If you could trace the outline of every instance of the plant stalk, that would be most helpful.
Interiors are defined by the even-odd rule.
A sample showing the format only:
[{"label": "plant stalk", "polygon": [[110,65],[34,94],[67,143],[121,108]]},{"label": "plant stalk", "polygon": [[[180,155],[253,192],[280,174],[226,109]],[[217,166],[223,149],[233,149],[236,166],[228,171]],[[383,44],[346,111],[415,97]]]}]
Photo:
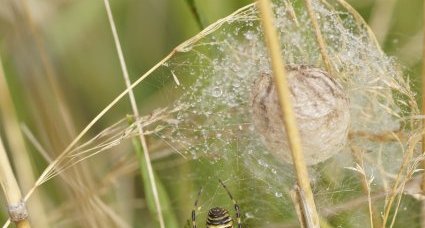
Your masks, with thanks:
[{"label": "plant stalk", "polygon": [[309,16],[313,26],[317,43],[318,43],[323,62],[324,62],[326,70],[329,72],[332,77],[335,77],[335,73],[330,60],[329,55],[326,48],[326,44],[321,32],[319,24],[317,20],[317,17],[314,11],[311,0],[304,0]]},{"label": "plant stalk", "polygon": [[[424,31],[422,43],[422,69],[421,80],[422,86],[421,88],[422,102],[421,112],[423,116],[425,113],[425,0],[424,0],[423,13],[423,27]],[[423,201],[420,203],[422,204],[421,209],[420,216],[421,226],[425,228],[425,202]],[[425,119],[423,119],[422,122],[422,152],[424,156],[425,154]],[[425,191],[425,174],[422,174],[422,177],[421,188],[423,194]],[[423,170],[424,168],[425,170],[425,160],[423,160],[421,165]]]},{"label": "plant stalk", "polygon": [[[135,137],[132,139],[133,147],[137,155],[139,163],[139,167],[141,178],[144,184],[145,194],[146,198],[146,202],[149,210],[154,213],[156,212],[155,202],[153,197],[152,190],[149,185],[149,177],[143,149],[139,139]],[[166,190],[163,184],[158,178],[155,178],[158,191],[158,194],[161,206],[165,224],[166,224],[167,228],[176,228],[180,225],[177,221],[177,217],[173,212],[170,198],[166,191]],[[134,122],[134,119],[129,121]],[[155,177],[157,175],[154,173]]]},{"label": "plant stalk", "polygon": [[[422,111],[422,115],[424,115],[425,113],[425,35],[424,33],[422,47],[423,52],[422,61],[422,69],[421,80],[422,86],[421,84],[422,105],[421,109]],[[423,128],[422,141],[422,152],[425,156],[425,120],[423,120],[422,123]],[[425,175],[422,175],[422,181],[421,188],[424,193],[425,191]],[[423,24],[424,30],[425,28],[425,0],[424,1],[424,9]],[[425,169],[425,160],[423,160],[422,163],[422,168]],[[424,32],[425,34],[425,29]]]},{"label": "plant stalk", "polygon": [[195,0],[185,0],[190,9],[191,12],[194,17],[196,22],[198,26],[201,30],[205,28],[205,27],[202,22],[201,16],[199,12],[198,7],[196,5]]},{"label": "plant stalk", "polygon": [[[141,159],[141,161],[145,162],[148,180],[146,184],[150,185],[152,192],[158,218],[159,222],[161,228],[165,227],[163,212],[162,211],[157,187],[153,170],[146,140],[144,136],[144,131],[140,122],[137,125],[139,133],[139,138],[143,149],[143,153],[144,159]],[[121,46],[113,17],[109,2],[109,0],[104,0],[104,2],[112,32],[116,47],[122,71],[126,86],[128,89],[131,88],[131,83],[126,65],[125,60]],[[134,94],[132,89],[130,89],[128,93],[133,113],[136,117],[140,117]]]},{"label": "plant stalk", "polygon": [[8,205],[8,209],[11,221],[15,223],[18,228],[27,228],[31,227],[28,221],[28,214],[25,203],[22,199],[22,194],[14,174],[7,155],[6,151],[4,147],[2,138],[0,136],[0,183],[6,199]]},{"label": "plant stalk", "polygon": [[[16,169],[16,175],[19,181],[19,184],[23,191],[30,189],[35,180],[35,175],[33,171],[33,165],[29,156],[29,151],[27,150],[25,141],[20,128],[20,123],[18,118],[16,106],[13,101],[12,97],[12,93],[7,82],[5,73],[4,71],[1,56],[0,58],[0,115],[2,118],[2,123],[6,139],[8,140],[9,150],[13,152],[13,164]],[[32,217],[32,224],[36,227],[48,227],[49,225],[46,213],[43,207],[43,201],[41,195],[39,194],[34,197],[32,202],[28,209]]]},{"label": "plant stalk", "polygon": [[[168,54],[164,58],[158,62],[151,68],[132,83],[130,87],[127,88],[118,95],[91,120],[84,128],[69,144],[62,152],[58,157],[57,157],[46,167],[33,186],[24,196],[24,200],[28,200],[34,193],[37,188],[46,182],[46,178],[57,166],[72,150],[77,144],[88,132],[102,117],[135,87],[138,85],[148,77],[156,70],[160,68],[165,63],[178,52],[184,52],[194,44],[207,35],[215,31],[219,28],[224,24],[234,19],[235,16],[251,8],[254,3],[253,3],[239,9],[228,16],[219,20],[212,24],[207,27],[196,35],[185,41],[176,47]],[[10,220],[8,220],[3,224],[4,228],[10,224]]]},{"label": "plant stalk", "polygon": [[313,195],[310,184],[307,168],[302,150],[300,135],[297,127],[295,115],[292,107],[290,91],[289,91],[283,59],[281,55],[281,49],[276,29],[273,25],[273,14],[270,2],[269,0],[261,0],[257,3],[259,9],[267,46],[270,54],[273,73],[281,109],[285,129],[287,133],[288,139],[298,184],[300,191],[304,194],[305,204],[303,207],[306,224],[310,224],[308,228],[313,227],[320,227],[319,218],[316,208]]}]

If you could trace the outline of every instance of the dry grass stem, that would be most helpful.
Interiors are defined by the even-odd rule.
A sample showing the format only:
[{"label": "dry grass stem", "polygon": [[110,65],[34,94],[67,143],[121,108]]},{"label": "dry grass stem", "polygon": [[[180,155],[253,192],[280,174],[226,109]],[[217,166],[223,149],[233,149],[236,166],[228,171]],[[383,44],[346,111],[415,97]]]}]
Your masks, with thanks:
[{"label": "dry grass stem", "polygon": [[259,0],[258,5],[260,13],[267,46],[269,51],[274,78],[278,93],[284,124],[288,137],[288,140],[299,187],[305,198],[305,208],[303,208],[304,217],[306,224],[310,224],[312,225],[307,227],[320,227],[319,222],[319,217],[316,208],[313,195],[310,184],[307,168],[301,146],[301,141],[297,127],[295,116],[293,111],[283,62],[284,62],[281,55],[281,49],[276,30],[273,25],[273,13],[271,7],[270,1],[266,0]]},{"label": "dry grass stem", "polygon": [[[20,186],[24,192],[29,189],[35,181],[35,175],[33,171],[33,166],[28,155],[31,154],[27,151],[26,144],[20,129],[19,123],[11,95],[6,79],[1,58],[0,59],[0,116],[2,116],[2,124],[4,128],[5,134],[9,144],[10,151],[13,151],[14,158],[13,160]],[[42,200],[39,195],[36,195],[33,200],[31,205],[28,206],[29,212],[32,216],[32,224],[37,227],[48,227],[47,216],[43,207]]]},{"label": "dry grass stem", "polygon": [[[61,158],[56,164],[56,168],[47,173],[41,182],[43,183],[56,176],[61,174],[66,170],[72,167],[80,162],[111,148],[119,144],[126,139],[138,136],[137,124],[142,124],[142,127],[147,127],[151,124],[157,121],[166,121],[168,116],[168,112],[173,112],[173,110],[165,109],[161,109],[155,111],[149,115],[137,119],[137,121],[129,126],[125,118],[119,121],[106,128],[92,138],[69,151],[67,155]],[[23,126],[22,129],[28,139],[33,145],[47,161],[52,162],[51,156],[45,151],[32,134],[27,127]],[[153,159],[157,159],[175,152],[175,150],[160,154],[154,153]],[[145,130],[144,135],[155,134],[156,130],[146,131]]]},{"label": "dry grass stem", "polygon": [[351,148],[352,154],[357,165],[355,169],[352,170],[354,170],[360,174],[362,191],[366,194],[368,201],[368,206],[370,222],[371,227],[380,227],[382,226],[378,216],[379,214],[375,207],[372,205],[371,192],[371,182],[373,181],[373,177],[372,176],[369,180],[364,169],[363,154],[365,153],[359,149],[352,146]]},{"label": "dry grass stem", "polygon": [[[126,88],[111,102],[74,138],[72,119],[55,78],[54,65],[49,59],[49,49],[43,43],[43,34],[30,14],[27,0],[20,0],[25,7],[24,31],[21,38],[28,34],[41,67],[33,70],[47,75],[48,85],[33,85],[38,90],[46,88],[53,91],[55,113],[43,109],[48,106],[42,93],[32,107],[42,109],[37,117],[47,122],[52,117],[65,120],[56,127],[65,130],[56,137],[50,129],[43,132],[45,124],[37,122],[48,143],[56,144],[46,151],[27,128],[21,128],[49,164],[24,197],[15,197],[17,202],[27,202],[37,188],[51,179],[60,175],[65,180],[57,183],[72,186],[66,189],[76,197],[59,205],[49,223],[54,225],[81,222],[83,226],[98,227],[108,226],[130,227],[134,216],[134,176],[137,168],[141,169],[146,200],[144,208],[161,228],[168,226],[167,202],[178,208],[177,214],[187,209],[187,190],[207,178],[230,175],[241,187],[237,198],[241,199],[242,219],[248,224],[263,224],[279,218],[284,226],[296,221],[296,215],[302,227],[330,227],[321,216],[346,216],[342,212],[369,218],[359,222],[375,227],[395,226],[395,221],[404,219],[401,203],[403,190],[412,174],[412,161],[421,143],[425,149],[425,135],[414,132],[425,126],[425,121],[421,124],[414,98],[396,63],[382,53],[372,32],[357,12],[343,0],[316,0],[303,0],[292,8],[291,1],[284,0],[274,12],[267,0],[245,6],[227,17],[219,20],[172,50],[168,55],[136,80],[131,83],[109,0],[104,2]],[[291,78],[284,62],[293,64],[320,65],[333,77],[341,81],[341,88],[349,92],[350,102],[345,109],[354,114],[349,129],[348,143],[342,146],[348,149],[352,148],[355,159],[344,153],[316,166],[307,166],[309,156],[302,142],[293,106],[305,107],[292,100],[287,79]],[[249,87],[257,69],[266,70],[277,89],[276,113],[281,114],[283,123],[275,126],[280,130],[284,127],[289,147],[286,151],[289,164],[281,164],[276,157],[269,157],[269,148],[257,141],[258,137],[248,105]],[[151,79],[161,88],[152,95],[160,98],[146,97],[148,105],[158,107],[165,103],[180,109],[175,112],[168,107],[147,117],[141,116],[132,90],[152,74],[160,76]],[[113,163],[106,173],[97,166],[92,170],[105,174],[101,180],[88,179],[89,185],[85,185],[86,176],[75,165],[101,152],[117,148],[112,155]],[[103,119],[109,123],[108,114],[115,118],[113,108],[120,108],[127,95],[130,99],[134,122],[128,123],[125,119],[105,127]],[[166,173],[168,188],[177,182],[181,186],[175,189],[172,202],[164,196],[160,178],[155,181],[155,171]],[[341,172],[334,176],[331,169],[339,167],[358,163],[353,169],[362,175]],[[130,138],[137,141],[138,155],[125,154],[129,145],[122,142]],[[213,195],[202,203],[203,210],[223,197],[211,187]],[[268,196],[260,199],[264,205],[273,207],[264,218],[256,208],[263,206],[256,201],[259,194]],[[297,214],[289,206],[286,192],[295,184],[296,188],[291,195]],[[111,203],[118,202],[112,208],[101,200],[110,198],[112,188],[117,194]],[[314,174],[314,196],[310,183],[309,172],[310,168]],[[166,161],[160,161],[153,170],[151,162],[170,155]],[[113,185],[121,175],[128,178],[118,185],[118,190]],[[70,168],[77,169],[74,175],[63,173]],[[120,215],[112,209],[128,207]],[[10,151],[16,153],[11,143],[4,141]],[[190,170],[192,164],[207,171]],[[0,156],[6,156],[1,139]],[[425,178],[416,185],[425,189]],[[66,136],[73,139],[65,148]],[[423,75],[423,93],[425,93],[425,69]],[[17,120],[13,129],[21,132]],[[319,216],[315,203],[322,205]],[[378,174],[375,182],[369,172]],[[228,78],[233,78],[246,84],[236,83]],[[279,18],[275,25],[273,11]],[[379,208],[383,200],[385,196],[385,207]],[[425,168],[425,160],[417,162]],[[57,157],[48,152],[60,152]],[[425,114],[425,98],[422,109]],[[174,79],[177,86],[169,82]],[[150,140],[149,148],[145,136]],[[286,213],[281,219],[278,214]],[[382,209],[382,217],[377,211]],[[3,91],[0,83],[0,96]],[[218,169],[205,169],[210,166]]]},{"label": "dry grass stem", "polygon": [[[22,196],[21,191],[18,184],[9,161],[6,151],[4,147],[2,138],[0,136],[0,183],[7,202],[10,218],[15,223],[18,228],[24,228],[31,227],[27,219],[28,217],[28,213],[26,209],[25,201],[22,200]],[[6,225],[2,227],[7,227]]]},{"label": "dry grass stem", "polygon": [[[393,184],[393,186],[386,199],[385,204],[383,216],[383,227],[386,227],[386,224],[388,221],[391,209],[395,199],[401,192],[404,187],[405,183],[408,179],[407,173],[405,171],[407,167],[408,169],[408,165],[411,160],[415,150],[415,148],[421,140],[422,134],[420,135],[413,135],[410,139],[409,137],[409,142],[407,143],[408,147],[407,150],[402,153],[404,155],[402,163],[399,169],[399,171]],[[396,214],[393,215],[396,216]]]},{"label": "dry grass stem", "polygon": [[[63,172],[58,172],[58,175],[61,175],[63,180],[70,188],[84,192],[84,198],[78,200],[87,201],[93,201],[93,204],[103,212],[108,215],[111,220],[119,227],[130,227],[127,223],[102,201],[100,197],[101,195],[106,193],[111,186],[113,182],[121,176],[128,175],[134,172],[137,168],[137,163],[132,159],[128,161],[124,161],[123,160],[124,164],[120,163],[117,167],[111,169],[111,173],[105,175],[103,179],[97,184],[95,184],[93,189],[87,189],[84,187],[80,186],[72,179],[67,178],[61,173]],[[24,125],[22,128],[23,133],[36,149],[44,158],[48,163],[52,162],[52,160],[49,155],[49,154],[37,140],[29,129]],[[64,204],[56,211],[57,215],[50,215],[49,219],[51,223],[54,223],[64,219],[62,215],[67,214],[63,211],[75,207],[72,205],[79,202],[69,201]]]},{"label": "dry grass stem", "polygon": [[400,131],[376,133],[372,134],[368,132],[362,131],[351,131],[348,136],[350,139],[357,138],[364,138],[370,141],[375,142],[388,142],[392,141],[397,142],[401,140],[407,140],[407,134],[404,133]]},{"label": "dry grass stem", "polygon": [[293,203],[300,227],[305,228],[306,228],[303,212],[301,205],[301,201],[299,193],[299,189],[298,186],[294,186],[296,187],[290,191],[289,194],[292,200],[292,204]]},{"label": "dry grass stem", "polygon": [[[139,132],[139,137],[143,150],[143,154],[145,158],[146,164],[150,185],[152,189],[153,196],[156,208],[158,218],[161,228],[165,228],[164,220],[163,216],[157,188],[150,157],[146,140],[144,135],[144,131],[140,122],[136,125]],[[118,55],[123,75],[127,89],[131,87],[131,84],[123,53],[116,28],[109,2],[108,0],[104,0],[105,7],[108,15],[109,24],[110,24]],[[131,88],[128,93],[133,113],[137,117],[139,117],[139,113],[137,105],[134,94]]]},{"label": "dry grass stem", "polygon": [[376,35],[377,39],[380,44],[384,44],[385,41],[389,31],[392,24],[393,14],[397,0],[377,0],[375,3],[371,13],[370,21],[369,25]]},{"label": "dry grass stem", "polygon": [[[252,7],[253,3],[241,8],[230,15],[215,22],[193,37],[177,46],[176,48],[163,59],[156,64],[138,79],[132,83],[130,87],[127,88],[120,94],[99,113],[77,136],[65,149],[55,160],[50,163],[39,177],[34,185],[26,194],[23,200],[28,200],[39,186],[45,183],[45,178],[49,176],[57,167],[57,166],[73,149],[82,138],[103,116],[134,88],[138,85],[144,80],[173,56],[177,52],[184,52],[191,49],[190,48],[192,45],[207,35],[213,32],[219,28],[225,23],[230,22],[236,20],[240,17],[243,17],[242,12],[243,12]],[[9,219],[4,225],[6,226],[11,223]],[[251,18],[254,20],[255,18]]]},{"label": "dry grass stem", "polygon": [[44,69],[47,80],[54,94],[55,103],[58,107],[63,122],[65,126],[65,129],[68,134],[68,137],[73,138],[76,134],[75,125],[70,114],[71,113],[68,107],[63,91],[59,85],[54,67],[50,58],[48,54],[41,34],[38,27],[35,22],[30,8],[28,0],[20,0],[20,2],[25,18],[35,42],[35,45],[41,60],[42,65]]},{"label": "dry grass stem", "polygon": [[[422,103],[422,107],[421,112],[424,116],[425,112],[425,34],[422,39],[422,71],[421,80],[422,86],[421,84]],[[425,156],[425,134],[423,134],[422,137],[422,154],[424,154]],[[423,175],[423,178],[421,187],[424,192],[425,192],[425,175]],[[422,120],[422,126],[424,132],[425,130],[425,120]],[[422,162],[422,168],[425,169],[425,160],[423,161]],[[424,13],[423,19],[424,25],[424,30],[425,28],[425,15]],[[424,2],[424,11],[425,9],[425,0]]]},{"label": "dry grass stem", "polygon": [[325,217],[331,217],[336,216],[343,213],[347,213],[349,211],[357,210],[358,208],[363,206],[369,202],[371,199],[372,203],[374,201],[380,200],[386,197],[387,193],[385,192],[378,192],[380,193],[371,194],[370,199],[366,196],[359,197],[354,199],[337,205],[333,205],[332,207],[324,208],[322,210],[322,215]]},{"label": "dry grass stem", "polygon": [[288,3],[290,2],[284,1],[285,6],[286,10],[287,8],[290,16],[293,20],[297,26],[300,26],[299,21],[295,12],[294,8],[293,8],[292,4]]},{"label": "dry grass stem", "polygon": [[332,66],[328,52],[326,48],[326,44],[321,32],[321,30],[319,24],[317,20],[317,17],[314,11],[311,0],[304,0],[308,13],[314,29],[316,40],[319,46],[320,51],[326,70],[329,72],[332,77],[336,77],[336,75],[333,66]]},{"label": "dry grass stem", "polygon": [[[422,107],[421,112],[423,116],[425,113],[425,35],[423,35],[422,46],[422,70],[421,81],[422,85],[421,89],[422,99]],[[425,133],[424,135],[425,129],[425,120],[422,120],[422,154],[425,155]],[[422,201],[421,214],[421,223],[425,225],[425,201]],[[425,175],[422,175],[422,179],[421,188],[422,192],[425,192]],[[425,32],[425,12],[422,19],[423,21],[423,28]],[[425,169],[425,160],[423,160],[421,166],[422,169]],[[425,9],[425,0],[424,2],[424,11]]]},{"label": "dry grass stem", "polygon": [[[72,113],[69,107],[68,102],[65,98],[64,90],[61,87],[58,79],[58,75],[46,44],[39,26],[36,21],[35,10],[30,5],[30,1],[26,0],[20,0],[19,5],[23,15],[25,24],[25,29],[29,29],[29,36],[33,39],[36,57],[38,55],[42,67],[41,76],[46,78],[47,84],[37,84],[36,87],[52,94],[52,102],[45,101],[43,96],[40,100],[39,106],[51,106],[53,111],[42,114],[40,114],[43,121],[42,125],[47,129],[60,132],[60,134],[51,134],[52,131],[47,130],[48,136],[48,140],[52,143],[53,149],[52,151],[56,153],[63,149],[69,141],[76,136],[77,132],[75,128],[76,125],[72,117]],[[82,164],[78,169],[74,168],[68,173],[66,178],[71,178],[81,185],[90,185],[94,180],[93,175],[86,164]],[[83,219],[79,221],[85,221],[93,225],[101,225],[106,217],[96,216],[98,217],[90,216],[91,212],[97,210],[92,205],[76,204],[77,210]],[[75,198],[84,198],[78,188],[71,188],[70,194]]]},{"label": "dry grass stem", "polygon": [[[337,0],[339,4],[341,4],[348,12],[352,14],[352,15],[356,21],[357,24],[362,25],[367,25],[367,23],[363,18],[350,4],[345,1],[347,0]],[[376,37],[372,30],[369,26],[365,26],[364,28],[366,29],[369,36],[373,41],[374,42],[376,47],[382,52],[382,50]],[[325,1],[326,3],[326,0],[322,0]]]},{"label": "dry grass stem", "polygon": [[412,160],[411,163],[407,168],[406,172],[405,177],[399,188],[399,192],[397,200],[397,204],[394,211],[394,215],[391,222],[390,227],[393,227],[396,221],[396,219],[401,203],[402,197],[404,196],[404,192],[408,194],[407,188],[409,188],[408,183],[410,180],[414,181],[413,175],[418,172],[422,172],[424,170],[418,169],[423,161],[424,160],[424,156],[420,156]]},{"label": "dry grass stem", "polygon": [[[25,153],[26,152],[22,136],[16,135],[19,131],[19,127],[16,127],[18,121],[17,121],[12,102],[11,100],[1,59],[0,60],[0,108],[3,119],[5,131],[9,136],[11,140],[11,148],[18,150],[20,150],[13,153],[17,155],[16,161],[16,165],[28,165],[25,170],[20,169],[22,177],[27,181],[31,181],[31,177],[33,177],[33,172],[27,169],[31,166],[29,160]],[[10,216],[15,222],[18,227],[31,227],[27,219],[28,214],[25,201],[22,201],[22,194],[12,169],[1,137],[0,138],[0,181],[9,209]],[[21,216],[24,215],[19,221],[12,216]],[[19,210],[15,212],[10,211],[14,207]],[[40,212],[39,216],[43,216],[43,212]],[[42,220],[38,220],[40,225]],[[22,146],[18,144],[22,142]],[[25,168],[24,166],[19,168]],[[37,200],[36,203],[40,203]],[[41,207],[41,204],[37,205]]]}]

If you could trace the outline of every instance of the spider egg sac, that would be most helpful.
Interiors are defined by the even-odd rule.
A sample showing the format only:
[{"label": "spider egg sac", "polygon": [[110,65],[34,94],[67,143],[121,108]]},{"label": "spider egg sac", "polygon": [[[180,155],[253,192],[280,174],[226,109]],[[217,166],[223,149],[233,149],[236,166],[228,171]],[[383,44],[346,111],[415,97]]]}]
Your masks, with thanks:
[{"label": "spider egg sac", "polygon": [[[291,95],[292,105],[296,116],[297,124],[300,133],[303,152],[307,165],[313,165],[326,160],[341,151],[347,140],[348,130],[350,122],[349,105],[349,101],[342,86],[336,81],[326,72],[320,69],[304,65],[291,65],[287,67],[287,78]],[[288,144],[281,113],[276,89],[273,78],[270,74],[261,74],[259,78],[255,80],[251,93],[252,117],[256,131],[261,135],[263,142],[271,153],[278,159],[292,164],[291,152]]]}]

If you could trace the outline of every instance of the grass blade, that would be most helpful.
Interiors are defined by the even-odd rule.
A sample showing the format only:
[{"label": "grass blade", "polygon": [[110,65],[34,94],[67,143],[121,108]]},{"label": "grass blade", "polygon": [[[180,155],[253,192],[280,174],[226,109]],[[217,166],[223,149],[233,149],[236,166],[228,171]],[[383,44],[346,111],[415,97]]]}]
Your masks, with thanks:
[{"label": "grass blade", "polygon": [[310,224],[313,227],[320,227],[319,222],[319,216],[318,216],[311,187],[306,164],[304,158],[301,145],[301,141],[297,127],[295,116],[292,106],[286,75],[285,69],[283,64],[284,62],[281,55],[281,49],[275,27],[273,25],[273,13],[271,7],[270,1],[266,0],[260,0],[258,5],[260,13],[267,46],[271,60],[273,75],[278,93],[279,100],[284,123],[287,134],[297,180],[300,191],[305,195],[304,219],[306,220],[306,224]]},{"label": "grass blade", "polygon": [[[137,138],[133,138],[132,141],[134,150],[135,150],[139,162],[139,166],[140,174],[142,178],[142,181],[144,188],[147,205],[149,210],[153,215],[157,213],[156,210],[154,196],[151,188],[149,187],[150,183],[150,179],[148,175],[147,169],[147,162],[145,159],[143,149],[140,142]],[[173,211],[171,206],[171,202],[169,197],[163,185],[154,173],[156,184],[158,192],[158,196],[161,206],[164,219],[164,224],[165,222],[167,228],[175,228],[180,227],[177,220],[176,216]]]}]

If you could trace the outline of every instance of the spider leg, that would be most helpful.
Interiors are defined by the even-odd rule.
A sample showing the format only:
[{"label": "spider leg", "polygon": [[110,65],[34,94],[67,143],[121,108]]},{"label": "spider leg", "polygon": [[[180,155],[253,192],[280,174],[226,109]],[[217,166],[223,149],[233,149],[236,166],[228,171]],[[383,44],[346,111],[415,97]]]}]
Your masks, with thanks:
[{"label": "spider leg", "polygon": [[241,221],[240,207],[239,206],[226,186],[222,181],[220,178],[219,181],[220,183],[226,191],[229,197],[232,201],[234,205],[234,208],[236,212],[236,218],[237,220],[238,228],[242,228]]},{"label": "spider leg", "polygon": [[194,204],[194,208],[193,208],[191,216],[192,220],[192,228],[197,228],[196,223],[196,211],[198,207],[198,202],[201,194],[203,190],[203,189],[202,187],[198,193],[196,200]]}]

